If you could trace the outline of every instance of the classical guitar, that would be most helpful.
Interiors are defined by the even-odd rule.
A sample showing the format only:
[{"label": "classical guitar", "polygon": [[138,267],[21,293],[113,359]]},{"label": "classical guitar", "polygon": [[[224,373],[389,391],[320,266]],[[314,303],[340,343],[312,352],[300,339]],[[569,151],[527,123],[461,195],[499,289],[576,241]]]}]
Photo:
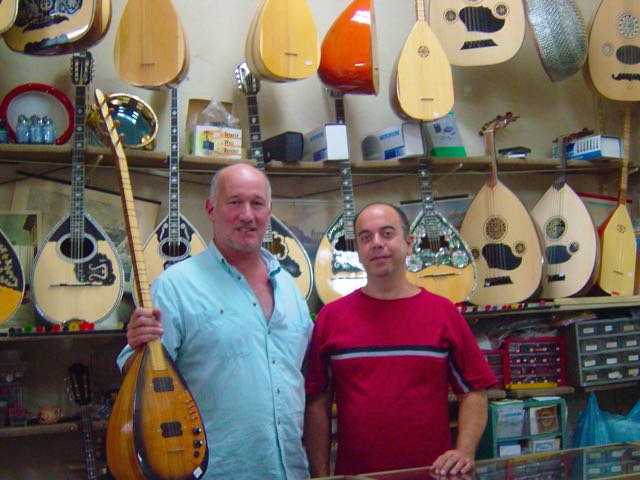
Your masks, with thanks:
[{"label": "classical guitar", "polygon": [[560,137],[558,141],[562,172],[533,208],[531,214],[542,233],[545,261],[543,272],[541,297],[550,299],[566,297],[586,293],[594,284],[598,270],[600,252],[597,232],[592,219],[584,203],[566,181],[566,153],[567,137]]},{"label": "classical guitar", "polygon": [[90,405],[92,398],[92,394],[88,367],[80,363],[74,363],[68,368],[71,390],[74,400],[80,406],[85,466],[88,480],[97,480],[99,477],[96,465],[95,459],[91,417],[90,410]]},{"label": "classical guitar", "polygon": [[634,294],[634,280],[636,264],[637,245],[633,226],[627,205],[628,157],[629,147],[631,140],[631,107],[630,103],[625,103],[623,121],[623,144],[624,150],[621,169],[618,202],[617,206],[599,228],[601,247],[601,259],[600,270],[597,285],[605,292],[611,295],[629,296]]},{"label": "classical guitar", "polygon": [[454,94],[451,66],[440,43],[426,21],[424,0],[416,0],[416,10],[417,20],[403,46],[394,67],[389,93],[392,107],[399,116],[404,118],[408,117],[420,121],[432,121],[445,115],[453,108]]},{"label": "classical guitar", "polygon": [[593,85],[600,94],[612,100],[631,101],[640,101],[640,61],[638,61],[638,52],[640,48],[640,6],[637,2],[630,0],[601,0],[592,22],[589,38],[588,59],[588,73]]},{"label": "classical guitar", "polygon": [[522,0],[430,0],[429,19],[431,28],[440,41],[446,55],[452,65],[463,66],[473,66],[497,64],[510,59],[519,51],[524,38],[526,19]]},{"label": "classical guitar", "polygon": [[19,0],[17,16],[12,26],[3,34],[6,44],[13,50],[21,53],[41,55],[46,54],[56,54],[61,46],[69,46],[78,42],[91,30],[95,17],[101,9],[100,0],[45,1],[33,0]]},{"label": "classical guitar", "polygon": [[186,73],[189,60],[189,52],[184,30],[174,6],[171,0],[128,0],[121,17],[114,44],[114,65],[119,76],[125,81],[134,85],[151,88],[172,84],[177,84]]},{"label": "classical guitar", "polygon": [[64,323],[71,320],[84,320],[90,322],[97,322],[108,317],[119,305],[123,292],[123,270],[120,258],[112,242],[106,233],[86,211],[84,201],[84,169],[86,89],[92,78],[93,62],[90,52],[80,52],[73,55],[71,61],[71,71],[75,89],[75,124],[72,157],[71,211],[57,223],[47,235],[37,253],[31,272],[31,294],[34,307],[43,318],[52,323]]},{"label": "classical guitar", "polygon": [[20,305],[24,296],[25,284],[23,269],[18,256],[12,244],[0,229],[0,324],[8,320],[13,315]]},{"label": "classical guitar", "polygon": [[[314,271],[316,290],[321,301],[325,304],[348,294],[363,286],[367,283],[367,275],[359,259],[355,243],[354,219],[355,215],[355,205],[350,160],[346,159],[340,162],[340,180],[343,206],[342,210],[333,220],[323,235],[315,258]],[[343,96],[341,92],[330,92],[335,101],[337,124],[345,124]]]},{"label": "classical guitar", "polygon": [[[159,223],[145,243],[143,249],[144,261],[147,267],[147,279],[152,283],[162,272],[175,263],[190,257],[206,249],[206,244],[193,225],[180,213],[180,200],[178,120],[178,92],[177,87],[170,87],[171,93],[171,143],[169,159],[169,202],[168,215]],[[138,299],[134,294],[134,300],[138,303]]]},{"label": "classical guitar", "polygon": [[[263,239],[263,247],[270,251],[278,260],[281,266],[291,274],[301,292],[307,299],[310,295],[313,287],[313,275],[312,266],[308,256],[301,243],[284,223],[272,215]],[[260,81],[249,69],[246,63],[241,63],[235,71],[238,87],[246,95],[249,120],[249,127],[252,157],[255,159],[257,168],[264,172],[265,168],[262,145],[257,96],[260,86]]]},{"label": "classical guitar", "polygon": [[379,75],[374,9],[373,0],[353,0],[334,22],[325,36],[321,48],[321,57],[318,74],[322,82],[330,89],[344,93],[377,95],[378,89]]},{"label": "classical guitar", "polygon": [[13,25],[17,16],[18,6],[19,0],[2,0],[0,3],[0,33],[4,32]]},{"label": "classical guitar", "polygon": [[531,216],[518,197],[498,179],[497,160],[494,139],[495,131],[504,127],[518,118],[510,113],[500,116],[484,125],[481,133],[485,138],[486,153],[491,159],[491,170],[484,185],[476,195],[464,217],[460,232],[469,245],[478,269],[478,283],[476,291],[470,300],[474,303],[480,305],[510,304],[520,302],[530,298],[538,291],[542,280],[543,257],[537,228]]},{"label": "classical guitar", "polygon": [[[208,447],[203,423],[197,405],[160,339],[147,343],[137,354],[123,381],[112,410],[107,431],[107,460],[110,471],[119,480],[141,480],[145,479],[176,480],[198,479],[204,475],[208,462]],[[109,135],[110,145],[117,168],[133,270],[135,280],[134,284],[141,307],[152,309],[151,296],[143,258],[133,197],[127,163],[122,145],[109,111],[105,95],[96,88],[95,96]]]},{"label": "classical guitar", "polygon": [[254,74],[276,82],[298,80],[310,77],[317,71],[320,59],[320,47],[315,23],[310,8],[305,0],[262,0],[252,22],[247,38],[245,49],[245,56],[251,70]]},{"label": "classical guitar", "polygon": [[[413,237],[413,252],[407,259],[407,276],[413,284],[423,287],[429,291],[445,297],[455,303],[468,301],[475,290],[477,278],[476,267],[468,245],[451,223],[435,209],[426,156],[420,159],[419,168],[420,187],[422,203],[422,210],[411,226],[410,232]],[[421,129],[424,151],[429,153],[431,149],[425,124],[421,122]]]}]

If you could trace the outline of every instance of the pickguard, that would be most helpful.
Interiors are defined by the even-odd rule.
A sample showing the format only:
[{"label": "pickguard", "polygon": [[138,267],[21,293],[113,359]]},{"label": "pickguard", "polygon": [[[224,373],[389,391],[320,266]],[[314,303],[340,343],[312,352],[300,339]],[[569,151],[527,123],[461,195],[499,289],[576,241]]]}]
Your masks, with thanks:
[{"label": "pickguard", "polygon": [[83,0],[21,0],[20,5],[15,23],[16,26],[23,27],[23,31],[25,32],[43,29],[69,20],[69,17],[74,15],[82,8]]},{"label": "pickguard", "polygon": [[504,244],[486,244],[482,249],[482,254],[490,268],[496,268],[504,270],[515,270],[522,264],[522,257],[514,255],[510,247]]}]

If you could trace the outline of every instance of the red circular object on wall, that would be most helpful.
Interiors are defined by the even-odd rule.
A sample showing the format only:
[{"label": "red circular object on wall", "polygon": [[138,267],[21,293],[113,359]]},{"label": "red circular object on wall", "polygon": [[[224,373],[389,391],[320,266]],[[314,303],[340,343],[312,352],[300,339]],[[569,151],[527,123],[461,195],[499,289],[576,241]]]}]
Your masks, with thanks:
[{"label": "red circular object on wall", "polygon": [[29,92],[40,92],[48,94],[54,97],[62,104],[66,111],[68,116],[68,127],[54,142],[57,146],[66,143],[70,138],[73,132],[74,126],[74,108],[68,97],[60,90],[50,85],[41,83],[26,83],[16,87],[6,94],[0,105],[0,117],[5,120],[8,135],[15,143],[15,132],[7,118],[7,111],[10,103],[18,96]]}]

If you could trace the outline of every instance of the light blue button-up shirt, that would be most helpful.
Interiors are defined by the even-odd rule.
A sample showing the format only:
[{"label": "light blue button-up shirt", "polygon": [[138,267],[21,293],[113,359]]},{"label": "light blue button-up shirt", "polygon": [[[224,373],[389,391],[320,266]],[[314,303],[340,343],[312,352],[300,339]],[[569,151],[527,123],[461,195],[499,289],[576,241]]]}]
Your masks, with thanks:
[{"label": "light blue button-up shirt", "polygon": [[[274,310],[270,319],[266,319],[257,298],[242,274],[227,262],[212,242],[206,251],[173,266],[157,278],[152,288],[153,304],[162,309],[164,332],[162,342],[174,360],[198,405],[205,424],[209,451],[209,464],[204,479],[232,479],[236,480],[279,479],[295,480],[309,478],[307,459],[301,442],[305,402],[304,381],[301,369],[312,331],[312,324],[307,306],[292,278],[269,252],[262,250],[262,257],[267,266],[274,293]],[[128,345],[117,358],[120,368],[132,351]]]}]

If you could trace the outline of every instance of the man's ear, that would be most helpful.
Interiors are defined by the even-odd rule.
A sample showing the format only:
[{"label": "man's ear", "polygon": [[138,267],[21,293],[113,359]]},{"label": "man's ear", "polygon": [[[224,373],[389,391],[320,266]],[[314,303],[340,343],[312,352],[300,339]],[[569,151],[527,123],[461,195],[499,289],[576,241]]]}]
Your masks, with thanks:
[{"label": "man's ear", "polygon": [[209,198],[208,197],[205,201],[205,209],[209,218],[212,219],[212,217],[214,209],[213,201]]}]

